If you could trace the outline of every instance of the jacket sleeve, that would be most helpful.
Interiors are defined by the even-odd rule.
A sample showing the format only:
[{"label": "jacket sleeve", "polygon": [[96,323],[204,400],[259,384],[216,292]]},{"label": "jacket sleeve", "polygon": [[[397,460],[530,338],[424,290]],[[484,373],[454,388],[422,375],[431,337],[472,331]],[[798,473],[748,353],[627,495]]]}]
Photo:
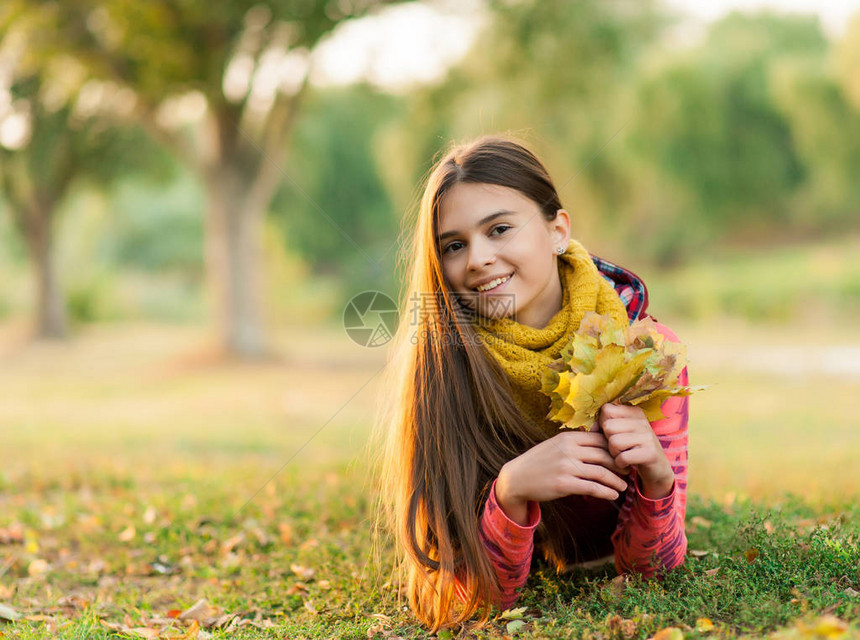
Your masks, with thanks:
[{"label": "jacket sleeve", "polygon": [[[661,408],[666,418],[650,423],[672,467],[675,477],[671,492],[665,497],[658,499],[649,499],[642,494],[641,484],[634,468],[631,472],[629,482],[633,486],[628,489],[612,539],[615,552],[615,563],[618,573],[640,572],[646,578],[650,578],[660,569],[670,570],[684,563],[687,546],[685,527],[686,498],[688,467],[688,414],[689,396],[674,396],[666,399]],[[658,322],[658,330],[670,341],[679,342],[678,337],[669,329]],[[679,386],[689,385],[688,373],[686,366],[678,377]]]},{"label": "jacket sleeve", "polygon": [[[479,529],[481,540],[498,578],[501,591],[501,601],[494,602],[502,611],[511,607],[516,601],[519,595],[518,591],[525,583],[528,577],[534,546],[534,532],[541,519],[540,506],[538,502],[530,501],[527,508],[527,526],[522,526],[510,519],[499,506],[495,494],[496,480],[494,480],[480,520]],[[460,600],[465,602],[467,598],[467,589],[459,574],[455,579],[456,592]]]}]

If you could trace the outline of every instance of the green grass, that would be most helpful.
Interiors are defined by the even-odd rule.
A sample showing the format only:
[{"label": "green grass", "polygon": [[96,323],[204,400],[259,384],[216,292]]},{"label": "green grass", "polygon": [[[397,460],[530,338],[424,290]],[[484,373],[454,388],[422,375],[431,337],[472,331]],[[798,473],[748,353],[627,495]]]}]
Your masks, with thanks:
[{"label": "green grass", "polygon": [[[0,424],[4,425],[0,462],[0,600],[23,617],[0,626],[0,635],[13,638],[122,637],[122,629],[157,629],[162,637],[194,635],[194,628],[168,618],[170,610],[185,610],[202,598],[233,618],[232,627],[202,629],[213,637],[366,638],[374,625],[379,637],[425,638],[391,580],[391,549],[384,540],[377,563],[371,545],[372,500],[365,451],[372,406],[381,390],[375,381],[346,402],[379,367],[385,354],[353,345],[340,334],[308,329],[281,336],[282,361],[256,366],[211,364],[203,339],[192,327],[103,327],[86,331],[70,344],[19,347],[0,331]],[[639,575],[620,583],[607,568],[557,576],[542,562],[531,575],[517,606],[524,607],[522,636],[543,638],[648,638],[667,626],[681,629],[685,637],[812,637],[812,622],[828,615],[847,621],[860,618],[860,478],[852,471],[860,441],[854,402],[860,383],[819,377],[790,388],[784,378],[732,372],[698,361],[693,383],[714,385],[691,399],[690,468],[687,526],[689,549],[685,564],[661,580],[643,581]],[[495,620],[486,630],[458,637],[503,638],[508,620]],[[342,409],[290,464],[283,465],[343,405]],[[712,620],[716,630],[706,633],[694,630],[702,617]],[[682,330],[695,341],[708,328]],[[854,627],[835,637],[860,637]],[[754,332],[736,336],[739,342],[756,339]]]}]

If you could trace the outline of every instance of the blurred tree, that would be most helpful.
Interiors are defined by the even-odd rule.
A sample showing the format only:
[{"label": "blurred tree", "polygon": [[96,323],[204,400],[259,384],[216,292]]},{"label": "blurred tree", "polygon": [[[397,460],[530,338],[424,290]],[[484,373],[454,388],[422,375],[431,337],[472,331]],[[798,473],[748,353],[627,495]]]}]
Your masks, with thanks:
[{"label": "blurred tree", "polygon": [[789,121],[775,105],[771,89],[775,64],[788,59],[824,59],[828,45],[816,17],[733,13],[712,25],[703,44],[695,50],[669,57],[666,63],[641,78],[637,93],[637,115],[628,140],[635,153],[666,179],[661,188],[679,190],[691,197],[675,199],[681,208],[665,212],[656,225],[634,215],[635,223],[628,228],[652,246],[660,263],[673,264],[736,232],[768,233],[777,224],[788,224],[791,199],[806,177],[807,169],[798,154]]},{"label": "blurred tree", "polygon": [[[302,161],[287,168],[293,180],[303,186],[300,191],[287,184],[279,191],[273,206],[283,228],[287,245],[307,262],[315,272],[336,275],[349,287],[366,286],[372,282],[378,286],[392,274],[378,265],[380,258],[393,259],[393,255],[386,253],[398,228],[393,203],[378,173],[378,165],[399,163],[399,158],[386,156],[376,143],[381,126],[400,114],[402,98],[380,92],[366,83],[346,87],[311,91],[304,112],[296,126],[290,149],[291,154]],[[356,243],[360,251],[344,250],[346,243]]]},{"label": "blurred tree", "polygon": [[148,176],[132,175],[116,182],[110,192],[114,217],[113,232],[103,241],[101,249],[110,264],[152,273],[171,274],[188,287],[199,287],[204,281],[203,224],[199,204],[202,200],[199,183],[182,167],[176,167],[174,179],[169,183],[155,184]]},{"label": "blurred tree", "polygon": [[67,334],[67,320],[55,253],[54,227],[60,206],[72,186],[82,180],[105,183],[119,175],[121,166],[125,172],[143,168],[145,162],[152,166],[153,148],[141,130],[120,121],[123,111],[129,111],[129,92],[107,90],[101,83],[87,82],[85,70],[74,59],[57,54],[40,66],[28,53],[28,43],[47,24],[29,17],[0,12],[0,68],[4,73],[0,81],[0,187],[12,219],[24,239],[35,276],[35,336],[46,338],[60,338]]},{"label": "blurred tree", "polygon": [[415,184],[423,181],[442,147],[452,140],[460,140],[487,133],[507,132],[526,140],[537,150],[555,178],[564,204],[574,215],[575,235],[586,234],[595,217],[594,212],[614,208],[624,192],[623,177],[612,156],[613,139],[630,118],[632,82],[638,59],[672,21],[653,0],[550,2],[489,0],[486,24],[466,55],[441,83],[415,91],[409,102],[408,117],[384,135],[389,154],[397,156],[399,161],[383,168],[386,182],[396,195],[398,208],[416,208]]},{"label": "blurred tree", "polygon": [[332,0],[230,0],[211,4],[189,0],[65,0],[60,3],[43,0],[11,0],[24,7],[50,13],[57,20],[58,30],[46,35],[85,61],[95,75],[135,91],[136,113],[147,129],[197,173],[204,186],[207,203],[207,269],[219,302],[221,341],[226,352],[245,357],[264,356],[267,346],[262,320],[259,264],[264,216],[281,178],[287,143],[307,87],[313,47],[340,23],[397,0],[358,0],[351,2]]},{"label": "blurred tree", "polygon": [[860,164],[860,109],[853,108],[850,100],[836,78],[829,73],[824,61],[799,61],[787,60],[774,69],[772,88],[774,103],[789,123],[796,152],[806,168],[806,177],[788,211],[793,229],[807,236],[814,233],[840,233],[856,227],[860,216],[860,182],[857,178],[857,168]]},{"label": "blurred tree", "polygon": [[857,111],[860,111],[860,10],[858,10],[850,20],[843,36],[836,47],[834,59],[836,74],[843,92]]}]

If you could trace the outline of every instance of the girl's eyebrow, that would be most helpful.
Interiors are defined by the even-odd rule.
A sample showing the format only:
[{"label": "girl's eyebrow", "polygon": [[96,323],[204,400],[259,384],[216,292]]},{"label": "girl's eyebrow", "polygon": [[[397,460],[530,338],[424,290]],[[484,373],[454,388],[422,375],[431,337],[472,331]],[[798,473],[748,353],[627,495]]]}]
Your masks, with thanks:
[{"label": "girl's eyebrow", "polygon": [[[476,226],[478,227],[482,226],[499,217],[506,214],[514,214],[516,211],[508,210],[499,210],[482,218]],[[440,242],[451,236],[459,235],[460,231],[448,231],[438,236],[437,240]]]}]

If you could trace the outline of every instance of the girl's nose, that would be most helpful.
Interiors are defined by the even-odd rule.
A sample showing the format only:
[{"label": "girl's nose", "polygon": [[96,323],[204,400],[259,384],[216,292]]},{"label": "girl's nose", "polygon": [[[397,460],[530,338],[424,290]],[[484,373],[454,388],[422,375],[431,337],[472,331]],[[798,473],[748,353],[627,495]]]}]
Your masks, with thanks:
[{"label": "girl's nose", "polygon": [[471,269],[480,269],[487,265],[493,264],[496,258],[495,253],[492,247],[481,243],[472,243],[469,248],[469,260],[468,267]]}]

